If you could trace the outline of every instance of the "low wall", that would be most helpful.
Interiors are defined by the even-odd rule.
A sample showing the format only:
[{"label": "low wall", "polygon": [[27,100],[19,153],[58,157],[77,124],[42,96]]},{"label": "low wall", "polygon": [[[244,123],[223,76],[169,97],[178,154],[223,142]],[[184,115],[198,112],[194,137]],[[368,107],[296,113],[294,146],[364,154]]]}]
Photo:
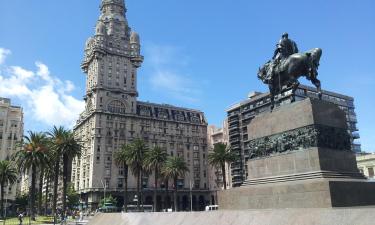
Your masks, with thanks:
[{"label": "low wall", "polygon": [[346,208],[334,209],[330,208],[328,209],[284,209],[262,210],[232,211],[195,212],[167,213],[137,213],[97,214],[89,223],[89,225],[234,225],[322,225],[375,225],[375,208]]}]

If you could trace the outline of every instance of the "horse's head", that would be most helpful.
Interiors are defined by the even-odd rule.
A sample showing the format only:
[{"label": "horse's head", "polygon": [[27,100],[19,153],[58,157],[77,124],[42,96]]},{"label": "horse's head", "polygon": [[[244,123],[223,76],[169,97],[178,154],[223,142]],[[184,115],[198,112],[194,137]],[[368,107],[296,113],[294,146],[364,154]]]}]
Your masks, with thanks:
[{"label": "horse's head", "polygon": [[317,69],[319,65],[319,63],[322,53],[322,49],[318,48],[315,48],[311,50],[310,51],[314,65],[316,68]]}]

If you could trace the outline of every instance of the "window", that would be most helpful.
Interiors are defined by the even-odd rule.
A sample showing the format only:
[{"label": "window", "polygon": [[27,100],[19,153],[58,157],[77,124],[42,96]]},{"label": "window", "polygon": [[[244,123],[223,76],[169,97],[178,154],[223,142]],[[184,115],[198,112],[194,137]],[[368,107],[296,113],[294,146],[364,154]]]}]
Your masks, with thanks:
[{"label": "window", "polygon": [[194,184],[195,189],[199,189],[200,185],[200,180],[196,180],[195,179]]},{"label": "window", "polygon": [[124,179],[120,178],[118,180],[118,188],[122,188],[123,186],[123,180]]},{"label": "window", "polygon": [[369,179],[370,178],[374,178],[374,169],[372,168],[368,168]]},{"label": "window", "polygon": [[115,100],[116,101],[112,101],[109,105],[108,103],[108,111],[112,112],[113,113],[125,114],[125,106],[122,102]]}]

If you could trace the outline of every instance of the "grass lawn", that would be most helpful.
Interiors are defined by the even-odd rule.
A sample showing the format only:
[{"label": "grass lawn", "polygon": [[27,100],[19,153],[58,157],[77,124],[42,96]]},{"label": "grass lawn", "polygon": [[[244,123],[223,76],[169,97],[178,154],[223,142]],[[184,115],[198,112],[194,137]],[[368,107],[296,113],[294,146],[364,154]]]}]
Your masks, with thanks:
[{"label": "grass lawn", "polygon": [[[37,216],[36,219],[36,221],[32,221],[30,220],[31,223],[30,224],[40,225],[41,224],[53,224],[54,217],[42,216]],[[5,223],[5,225],[18,225],[19,223],[19,221],[17,217],[12,217],[14,218],[8,218]],[[29,217],[24,217],[23,220],[23,224],[29,224]],[[1,221],[1,224],[3,224],[3,221]],[[69,219],[68,221],[70,221]]]}]

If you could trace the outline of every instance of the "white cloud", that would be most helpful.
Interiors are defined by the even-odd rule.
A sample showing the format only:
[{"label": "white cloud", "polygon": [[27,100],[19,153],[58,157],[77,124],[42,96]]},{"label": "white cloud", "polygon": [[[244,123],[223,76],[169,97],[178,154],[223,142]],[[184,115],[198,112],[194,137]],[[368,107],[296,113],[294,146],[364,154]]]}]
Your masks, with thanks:
[{"label": "white cloud", "polygon": [[6,67],[2,70],[0,70],[0,96],[12,98],[17,98],[21,103],[21,105],[24,109],[26,118],[35,121],[51,126],[52,125],[72,127],[79,115],[84,110],[84,102],[75,98],[71,94],[75,87],[73,83],[69,80],[63,81],[51,75],[48,67],[41,62],[36,62],[36,71],[30,71],[18,66]]},{"label": "white cloud", "polygon": [[156,92],[161,90],[166,93],[170,96],[182,101],[191,103],[199,101],[199,96],[201,92],[197,86],[198,83],[191,79],[191,77],[185,73],[181,71],[184,67],[188,65],[188,56],[181,54],[181,50],[182,49],[170,46],[164,46],[150,45],[146,47],[146,57],[151,68],[151,75],[149,79],[151,86]]},{"label": "white cloud", "polygon": [[7,49],[1,48],[0,49],[0,64],[1,66],[4,62],[7,56],[7,55],[11,54],[11,51]]}]

